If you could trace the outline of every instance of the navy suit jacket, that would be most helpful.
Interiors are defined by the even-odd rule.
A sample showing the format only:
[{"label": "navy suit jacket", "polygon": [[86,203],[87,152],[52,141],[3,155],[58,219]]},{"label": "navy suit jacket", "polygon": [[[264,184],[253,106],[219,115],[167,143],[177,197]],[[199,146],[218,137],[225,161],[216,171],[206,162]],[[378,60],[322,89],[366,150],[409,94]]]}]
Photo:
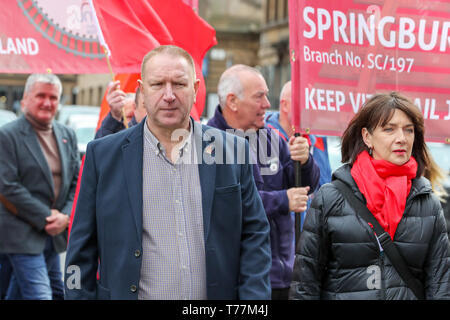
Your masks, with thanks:
[{"label": "navy suit jacket", "polygon": [[[70,236],[66,261],[65,290],[67,299],[137,299],[142,257],[142,206],[143,128],[146,120],[137,125],[110,136],[95,140],[88,144],[80,191]],[[269,275],[271,260],[268,221],[252,175],[252,166],[248,164],[248,145],[245,140],[194,122],[194,140],[199,157],[204,153],[214,155],[228,153],[229,157],[234,147],[234,163],[228,164],[202,163],[198,165],[201,186],[206,263],[207,299],[270,299],[271,293]],[[244,154],[246,158],[238,165],[236,159]],[[96,281],[96,274],[99,266],[100,281]],[[213,140],[215,148],[209,146]]]}]

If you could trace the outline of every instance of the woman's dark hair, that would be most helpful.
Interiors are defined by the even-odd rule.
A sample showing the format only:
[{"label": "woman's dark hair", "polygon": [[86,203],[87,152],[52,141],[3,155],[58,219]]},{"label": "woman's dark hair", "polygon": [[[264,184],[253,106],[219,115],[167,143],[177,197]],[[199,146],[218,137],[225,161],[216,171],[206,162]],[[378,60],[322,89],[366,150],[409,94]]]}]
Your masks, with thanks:
[{"label": "woman's dark hair", "polygon": [[367,100],[350,122],[342,136],[341,150],[342,162],[353,164],[359,154],[363,151],[368,149],[363,140],[362,133],[362,129],[366,128],[371,135],[377,126],[384,127],[392,118],[395,110],[399,110],[405,113],[412,122],[414,126],[414,141],[412,151],[412,155],[416,160],[418,164],[417,177],[424,175],[425,168],[429,168],[430,164],[430,158],[424,137],[424,121],[422,113],[416,105],[410,100],[404,96],[396,92],[384,93],[376,94]]}]

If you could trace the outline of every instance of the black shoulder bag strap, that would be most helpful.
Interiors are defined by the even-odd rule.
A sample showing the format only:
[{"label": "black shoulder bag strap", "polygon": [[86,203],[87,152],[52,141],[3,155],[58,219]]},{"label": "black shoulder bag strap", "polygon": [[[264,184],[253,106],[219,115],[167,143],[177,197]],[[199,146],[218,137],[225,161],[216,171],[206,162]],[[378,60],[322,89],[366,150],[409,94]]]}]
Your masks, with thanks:
[{"label": "black shoulder bag strap", "polygon": [[348,185],[339,180],[334,180],[333,182],[341,192],[344,197],[350,204],[355,211],[367,222],[372,225],[380,244],[400,276],[406,284],[413,292],[418,299],[425,300],[423,284],[418,279],[413,276],[406,263],[395,245],[392,241],[390,236],[382,227],[364,203],[356,197]]}]

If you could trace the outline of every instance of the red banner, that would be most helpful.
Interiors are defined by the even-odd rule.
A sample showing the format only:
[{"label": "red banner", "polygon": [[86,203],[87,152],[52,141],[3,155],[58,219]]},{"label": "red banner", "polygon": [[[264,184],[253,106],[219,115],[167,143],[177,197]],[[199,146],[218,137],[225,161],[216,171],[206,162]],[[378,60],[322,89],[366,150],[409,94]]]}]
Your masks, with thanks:
[{"label": "red banner", "polygon": [[87,1],[77,0],[57,0],[11,0],[2,2],[0,13],[0,73],[16,73],[51,72],[58,74],[108,73],[108,67],[98,40],[91,9]]},{"label": "red banner", "polygon": [[391,0],[289,0],[291,65],[292,69],[293,101],[294,125],[303,131],[327,135],[341,135],[350,120],[369,96],[377,92],[398,91],[407,96],[421,109],[425,119],[427,141],[450,143],[450,0],[433,1]]}]

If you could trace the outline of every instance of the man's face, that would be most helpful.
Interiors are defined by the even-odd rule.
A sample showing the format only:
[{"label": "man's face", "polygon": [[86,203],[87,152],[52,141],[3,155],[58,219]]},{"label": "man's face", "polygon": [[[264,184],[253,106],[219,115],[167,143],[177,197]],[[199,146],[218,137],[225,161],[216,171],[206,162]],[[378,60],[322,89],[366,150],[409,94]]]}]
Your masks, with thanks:
[{"label": "man's face", "polygon": [[189,124],[189,115],[194,102],[198,87],[199,81],[194,81],[194,76],[193,72],[185,58],[166,53],[162,53],[153,57],[145,63],[145,73],[141,83],[141,97],[148,115],[147,122],[150,128],[156,127],[162,129],[167,129],[188,128]]},{"label": "man's face", "polygon": [[252,129],[256,130],[262,128],[264,125],[265,110],[271,107],[267,97],[268,89],[265,81],[263,77],[257,73],[244,71],[240,73],[240,78],[243,88],[243,98],[241,99],[237,98],[237,118],[240,123],[240,129],[247,130]]},{"label": "man's face", "polygon": [[57,111],[59,100],[59,88],[57,85],[40,82],[36,82],[27,93],[25,93],[23,98],[21,102],[23,110],[27,114],[36,121],[41,124],[46,125],[50,124],[54,118]]}]

